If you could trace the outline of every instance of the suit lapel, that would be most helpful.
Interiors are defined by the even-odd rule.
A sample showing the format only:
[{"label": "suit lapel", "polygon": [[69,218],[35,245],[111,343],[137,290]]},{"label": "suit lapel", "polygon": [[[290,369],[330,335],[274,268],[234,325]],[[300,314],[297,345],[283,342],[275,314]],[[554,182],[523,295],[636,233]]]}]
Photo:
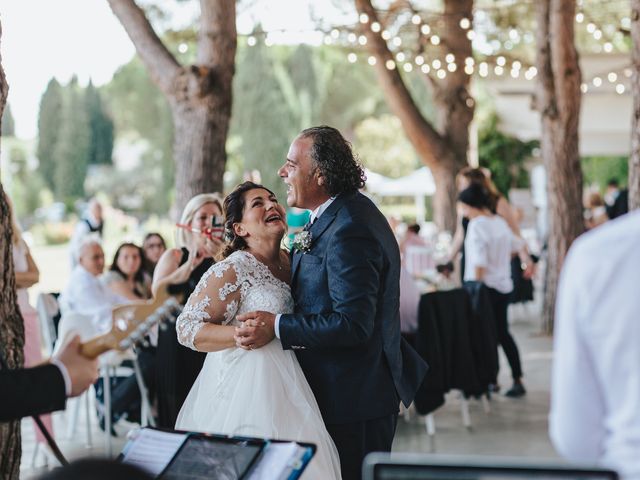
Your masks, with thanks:
[{"label": "suit lapel", "polygon": [[[313,248],[320,236],[324,233],[334,220],[337,213],[350,195],[339,195],[329,206],[315,222],[310,228],[309,231],[312,237],[312,243],[311,248]],[[302,256],[305,254],[296,250],[293,254],[292,265],[291,282],[293,286]]]}]

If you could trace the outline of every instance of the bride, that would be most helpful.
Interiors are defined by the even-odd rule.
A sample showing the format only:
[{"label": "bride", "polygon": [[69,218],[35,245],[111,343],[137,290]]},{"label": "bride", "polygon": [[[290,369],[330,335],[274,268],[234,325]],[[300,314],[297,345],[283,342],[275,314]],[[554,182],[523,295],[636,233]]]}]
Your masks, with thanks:
[{"label": "bride", "polygon": [[271,191],[251,182],[244,182],[228,195],[224,202],[225,228],[227,243],[221,254],[222,260],[212,266],[203,276],[177,320],[176,326],[179,343],[198,351],[209,352],[200,373],[178,415],[175,429],[309,442],[317,444],[317,452],[302,476],[307,479],[340,479],[340,468],[337,450],[325,427],[315,399],[293,352],[284,350],[277,338],[263,348],[252,350],[237,349],[234,337],[235,327],[241,324],[234,318],[239,314],[259,310],[285,314],[293,310],[293,301],[288,283],[290,275],[289,255],[279,247],[286,231],[285,212]]}]

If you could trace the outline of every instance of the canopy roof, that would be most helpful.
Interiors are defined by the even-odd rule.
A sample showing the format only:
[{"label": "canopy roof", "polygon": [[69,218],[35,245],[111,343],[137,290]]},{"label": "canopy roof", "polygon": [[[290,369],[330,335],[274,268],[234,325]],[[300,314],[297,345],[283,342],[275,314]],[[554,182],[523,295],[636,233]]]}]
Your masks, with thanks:
[{"label": "canopy roof", "polygon": [[436,190],[435,182],[429,168],[425,166],[417,170],[406,176],[395,179],[389,178],[369,170],[366,170],[367,179],[366,186],[366,190],[371,193],[382,196],[430,196],[434,194]]}]

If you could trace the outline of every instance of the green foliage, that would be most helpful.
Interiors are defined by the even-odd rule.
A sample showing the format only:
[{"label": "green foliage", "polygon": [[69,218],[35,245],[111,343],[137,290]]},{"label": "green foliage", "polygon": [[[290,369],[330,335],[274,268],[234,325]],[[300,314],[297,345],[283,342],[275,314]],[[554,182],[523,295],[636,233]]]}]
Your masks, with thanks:
[{"label": "green foliage", "polygon": [[1,122],[1,126],[0,135],[4,137],[15,136],[15,122],[11,112],[10,104],[7,103],[3,112]]},{"label": "green foliage", "polygon": [[19,144],[15,144],[9,148],[9,167],[11,174],[11,189],[10,194],[13,201],[15,213],[17,217],[23,219],[33,214],[42,203],[41,194],[46,187],[42,178],[38,172],[31,171],[28,165],[27,158],[27,154],[23,146]]},{"label": "green foliage", "polygon": [[618,180],[621,186],[627,185],[628,179],[628,157],[603,157],[596,156],[592,157],[585,157],[581,159],[581,163],[585,182],[586,185],[595,185],[603,193],[607,185],[608,181],[614,178]]},{"label": "green foliage", "polygon": [[490,118],[485,127],[479,133],[478,144],[479,162],[480,166],[488,168],[492,174],[492,179],[499,191],[506,196],[511,188],[527,188],[529,184],[529,177],[525,164],[532,152],[538,145],[537,141],[524,142],[518,139],[504,134],[498,130],[497,119],[495,115]]},{"label": "green foliage", "polygon": [[385,176],[396,178],[410,174],[420,166],[420,161],[409,141],[404,137],[401,123],[397,117],[387,114],[379,117],[372,117],[365,120],[358,125],[355,130],[354,148],[358,153],[365,167]]},{"label": "green foliage", "polygon": [[[142,157],[142,166],[129,173],[133,178],[139,172],[142,178],[147,177],[148,186],[142,190],[146,193],[141,198],[142,205],[148,205],[149,211],[165,215],[171,204],[171,195],[174,185],[174,165],[172,153],[173,133],[173,122],[169,106],[164,96],[157,88],[150,78],[144,66],[137,57],[118,69],[111,82],[100,90],[112,113],[117,135],[129,141],[147,140],[148,147]],[[132,181],[125,184],[131,186],[138,183]],[[127,192],[128,195],[142,192]],[[118,199],[113,199],[118,205]]]},{"label": "green foliage", "polygon": [[54,180],[54,192],[57,198],[70,205],[78,198],[84,196],[84,183],[88,167],[91,144],[91,132],[87,112],[84,106],[84,95],[77,83],[75,76],[66,89],[66,97],[60,118],[61,123],[58,141],[55,145],[53,158],[55,163]]},{"label": "green foliage", "polygon": [[60,135],[60,126],[61,128],[60,116],[63,109],[63,89],[56,79],[52,78],[49,82],[40,102],[38,122],[38,141],[36,155],[39,161],[38,171],[50,189],[54,191],[54,179],[55,165],[54,154]]},{"label": "green foliage", "polygon": [[90,140],[89,160],[89,164],[95,165],[104,164],[112,164],[112,157],[114,138],[114,127],[113,122],[104,109],[100,93],[96,89],[90,81],[84,93],[85,106],[89,121],[91,141]]}]

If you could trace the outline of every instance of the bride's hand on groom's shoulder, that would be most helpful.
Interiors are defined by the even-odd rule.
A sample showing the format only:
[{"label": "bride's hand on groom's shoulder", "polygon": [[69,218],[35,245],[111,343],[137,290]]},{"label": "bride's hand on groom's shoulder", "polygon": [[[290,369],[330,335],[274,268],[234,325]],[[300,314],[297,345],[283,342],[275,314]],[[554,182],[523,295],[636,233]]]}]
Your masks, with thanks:
[{"label": "bride's hand on groom's shoulder", "polygon": [[275,323],[275,315],[271,313],[262,311],[251,312],[237,316],[237,320],[242,322],[242,326],[236,327],[234,337],[237,347],[247,350],[253,350],[262,347],[272,341],[275,337],[274,325]]}]

